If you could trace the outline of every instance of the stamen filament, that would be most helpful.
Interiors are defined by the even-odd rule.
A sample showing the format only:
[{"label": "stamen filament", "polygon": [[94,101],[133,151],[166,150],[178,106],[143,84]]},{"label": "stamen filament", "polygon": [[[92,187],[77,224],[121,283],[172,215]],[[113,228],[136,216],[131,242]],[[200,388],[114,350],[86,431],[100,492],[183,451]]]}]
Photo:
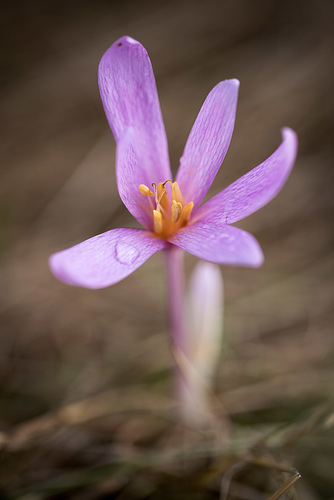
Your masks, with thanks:
[{"label": "stamen filament", "polygon": [[154,194],[156,205],[158,205],[157,189],[156,184],[154,183],[152,183],[152,187],[154,188]]}]

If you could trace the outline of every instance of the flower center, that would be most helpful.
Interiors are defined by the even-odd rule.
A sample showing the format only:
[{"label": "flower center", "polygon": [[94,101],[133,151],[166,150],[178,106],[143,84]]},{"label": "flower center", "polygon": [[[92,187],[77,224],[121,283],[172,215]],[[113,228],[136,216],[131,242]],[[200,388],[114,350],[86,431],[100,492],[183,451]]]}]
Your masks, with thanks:
[{"label": "flower center", "polygon": [[[148,197],[152,211],[154,233],[161,238],[165,239],[183,227],[186,226],[190,218],[194,204],[191,202],[185,204],[179,187],[177,182],[173,182],[170,179],[157,185],[153,183],[154,192],[145,185],[143,184],[139,185],[140,193],[144,196]],[[171,187],[171,199],[167,192],[166,187],[169,183]],[[154,198],[154,201],[150,198]]]}]

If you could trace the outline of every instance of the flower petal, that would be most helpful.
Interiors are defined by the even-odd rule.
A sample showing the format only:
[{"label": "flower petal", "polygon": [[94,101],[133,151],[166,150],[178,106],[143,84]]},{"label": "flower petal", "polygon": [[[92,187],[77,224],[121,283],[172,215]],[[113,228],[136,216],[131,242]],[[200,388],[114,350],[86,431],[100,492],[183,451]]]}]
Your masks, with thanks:
[{"label": "flower petal", "polygon": [[180,161],[180,165],[176,180],[179,184],[186,202],[193,201],[195,206],[200,203],[210,187],[223,161],[229,146],[234,127],[239,84],[239,80],[233,79],[221,82],[213,88],[207,97],[198,115],[190,134]]},{"label": "flower petal", "polygon": [[49,265],[54,275],[60,280],[68,284],[94,289],[104,288],[120,281],[138,268],[152,255],[165,247],[164,241],[156,238],[147,231],[138,229],[115,229],[93,237],[70,248],[54,254],[49,258]]},{"label": "flower petal", "polygon": [[147,228],[152,229],[153,221],[153,206],[150,206],[151,197],[143,196],[140,192],[139,185],[144,184],[150,187],[145,176],[140,167],[140,163],[137,156],[136,137],[134,131],[130,127],[119,142],[116,152],[116,177],[119,194],[123,202],[131,214],[142,224]]},{"label": "flower petal", "polygon": [[169,240],[172,243],[194,255],[205,260],[219,264],[236,265],[252,267],[259,267],[263,262],[263,256],[262,251],[256,239],[250,234],[238,228],[219,223],[208,223],[202,220],[175,233]]},{"label": "flower petal", "polygon": [[122,37],[113,44],[105,53],[100,61],[98,73],[98,80],[101,97],[106,116],[117,143],[128,128],[133,128],[137,137],[136,144],[137,148],[136,153],[143,178],[141,183],[159,183],[171,178],[167,140],[160,107],[152,66],[147,52],[140,43],[129,37]]},{"label": "flower petal", "polygon": [[205,203],[198,211],[196,215],[197,218],[205,217],[206,220],[220,221],[226,223],[233,223],[240,220],[256,211],[269,202],[280,190],[284,184],[293,166],[296,157],[298,144],[297,137],[294,131],[289,128],[283,128],[282,133],[283,141],[276,151],[265,161],[237,180],[224,190]]}]

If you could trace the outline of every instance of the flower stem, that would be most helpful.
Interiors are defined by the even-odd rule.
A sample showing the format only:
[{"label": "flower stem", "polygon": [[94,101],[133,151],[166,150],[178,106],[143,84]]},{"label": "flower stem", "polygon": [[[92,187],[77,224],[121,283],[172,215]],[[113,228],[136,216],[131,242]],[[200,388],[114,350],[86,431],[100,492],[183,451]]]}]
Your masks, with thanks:
[{"label": "flower stem", "polygon": [[209,411],[207,399],[207,390],[192,364],[189,334],[188,330],[189,326],[185,320],[185,309],[186,305],[185,301],[184,284],[184,251],[174,246],[170,245],[170,247],[165,250],[167,274],[168,321],[169,325],[172,355],[174,363],[175,375],[175,393],[179,407],[180,418],[186,423],[200,427],[208,425],[211,412]]},{"label": "flower stem", "polygon": [[183,314],[184,309],[184,271],[183,267],[184,259],[184,252],[180,249],[172,245],[165,251],[167,271],[168,319],[172,346],[175,351],[181,351],[183,354],[186,350]]},{"label": "flower stem", "polygon": [[165,252],[167,273],[167,311],[170,334],[171,350],[172,356],[174,363],[175,391],[175,395],[179,405],[179,410],[182,420],[187,419],[187,405],[185,396],[189,391],[187,382],[184,370],[182,366],[182,362],[185,358],[187,350],[187,346],[184,316],[185,299],[184,292],[184,251],[174,246],[171,245]]}]

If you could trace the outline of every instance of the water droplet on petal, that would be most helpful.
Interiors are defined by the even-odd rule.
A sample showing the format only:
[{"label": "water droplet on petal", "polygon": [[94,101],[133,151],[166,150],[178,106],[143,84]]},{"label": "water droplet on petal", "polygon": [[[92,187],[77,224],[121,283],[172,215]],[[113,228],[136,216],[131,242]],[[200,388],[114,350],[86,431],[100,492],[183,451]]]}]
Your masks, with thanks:
[{"label": "water droplet on petal", "polygon": [[130,265],[134,263],[139,257],[140,256],[140,252],[132,245],[121,241],[116,243],[115,248],[115,257],[118,261],[120,263],[124,265]]}]

